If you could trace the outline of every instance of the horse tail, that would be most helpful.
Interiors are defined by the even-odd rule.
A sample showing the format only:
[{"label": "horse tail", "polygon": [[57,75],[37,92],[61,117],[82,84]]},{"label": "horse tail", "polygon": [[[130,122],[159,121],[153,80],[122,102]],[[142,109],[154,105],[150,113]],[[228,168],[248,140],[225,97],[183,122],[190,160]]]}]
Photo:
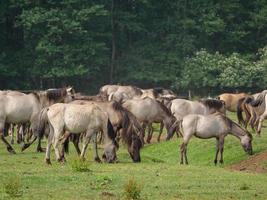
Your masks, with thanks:
[{"label": "horse tail", "polygon": [[183,120],[181,119],[178,120],[178,118],[171,127],[170,130],[171,131],[168,131],[166,139],[166,141],[170,140],[173,136],[175,131],[175,128],[178,132],[182,133],[180,131],[180,124],[181,124]]},{"label": "horse tail", "polygon": [[263,103],[266,95],[267,93],[267,92],[265,92],[263,93],[262,91],[261,95],[260,93],[256,99],[251,101],[250,104],[254,107],[256,107]]},{"label": "horse tail", "polygon": [[116,134],[114,130],[113,126],[110,120],[109,119],[108,117],[107,126],[107,132],[108,136],[113,142],[117,149],[119,149],[119,145],[116,140]]},{"label": "horse tail", "polygon": [[48,112],[49,108],[48,108],[43,108],[40,113],[39,116],[38,122],[38,126],[37,133],[39,138],[42,138],[44,136],[45,130],[48,124],[47,110]]},{"label": "horse tail", "polygon": [[237,105],[237,113],[238,123],[242,125],[246,124],[245,123],[244,119],[243,118],[242,112],[243,112],[242,106],[244,102],[245,98],[244,96],[243,98],[239,99]]},{"label": "horse tail", "polygon": [[8,132],[10,127],[10,124],[9,123],[5,123],[3,134],[5,138],[6,137],[8,136]]},{"label": "horse tail", "polygon": [[68,154],[69,152],[69,138],[67,138],[63,144],[64,152]]}]

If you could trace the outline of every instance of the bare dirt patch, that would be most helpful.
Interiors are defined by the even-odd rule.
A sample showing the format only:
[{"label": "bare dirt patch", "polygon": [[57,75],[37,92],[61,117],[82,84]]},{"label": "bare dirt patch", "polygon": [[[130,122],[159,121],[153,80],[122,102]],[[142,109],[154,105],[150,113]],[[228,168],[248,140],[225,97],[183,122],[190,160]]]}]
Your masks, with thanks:
[{"label": "bare dirt patch", "polygon": [[264,152],[263,152],[256,154],[252,156],[247,160],[245,160],[227,167],[228,168],[232,170],[242,171],[249,172],[262,173],[266,173],[267,171],[267,151],[266,151]]}]

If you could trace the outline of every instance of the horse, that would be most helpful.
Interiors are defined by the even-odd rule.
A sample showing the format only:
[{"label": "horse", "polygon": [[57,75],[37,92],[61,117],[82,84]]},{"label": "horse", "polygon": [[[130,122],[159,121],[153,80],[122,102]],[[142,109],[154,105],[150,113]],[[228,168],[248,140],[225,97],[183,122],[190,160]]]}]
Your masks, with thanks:
[{"label": "horse", "polygon": [[256,120],[258,120],[258,122],[257,133],[260,134],[262,126],[263,121],[267,118],[267,90],[263,90],[257,97],[257,98],[251,101],[250,104],[253,108],[257,108],[258,116]]},{"label": "horse", "polygon": [[[83,145],[80,157],[84,160],[85,153],[89,142],[92,137],[96,135],[99,131],[102,131],[104,136],[104,153],[103,158],[109,163],[116,161],[116,152],[119,147],[115,139],[116,135],[113,129],[113,127],[108,117],[108,114],[105,112],[94,103],[81,105],[75,104],[57,103],[45,109],[40,118],[39,124],[44,124],[48,122],[50,131],[48,139],[45,160],[47,164],[51,164],[50,155],[50,151],[52,143],[55,150],[56,158],[59,162],[65,162],[64,153],[62,156],[59,149],[59,145],[64,138],[65,131],[69,132],[73,134],[79,134],[85,131],[85,136],[83,139]],[[100,160],[97,150],[96,141],[94,143],[94,160]]]},{"label": "horse", "polygon": [[[237,113],[238,123],[246,128],[247,128],[248,123],[254,131],[255,129],[255,127],[258,122],[259,115],[263,114],[262,113],[260,107],[254,107],[250,104],[253,100],[257,98],[257,96],[261,93],[257,93],[252,95],[244,97],[238,100],[237,109]],[[245,120],[243,117],[243,111],[245,114]]]},{"label": "horse", "polygon": [[129,85],[130,86],[119,86],[116,91],[113,92],[109,94],[108,99],[109,101],[113,100],[117,101],[121,101],[127,99],[133,99],[135,97],[141,96],[142,94],[142,90],[139,88],[138,87]]},{"label": "horse", "polygon": [[[0,94],[0,135],[1,139],[5,144],[7,146],[7,150],[12,153],[16,153],[12,147],[5,139],[3,134],[4,130],[5,124],[10,124],[12,123],[17,124],[31,122],[31,128],[35,135],[37,135],[37,128],[38,116],[41,109],[54,103],[59,101],[68,101],[72,100],[73,94],[72,95],[73,89],[71,88],[62,88],[58,89],[50,89],[45,91],[35,92],[29,94],[25,94],[16,92],[18,94],[12,93]],[[37,149],[38,151],[42,150],[39,142]]]},{"label": "horse", "polygon": [[184,117],[189,114],[198,114],[205,115],[213,113],[217,111],[222,113],[225,114],[225,107],[224,102],[219,100],[213,99],[208,99],[197,101],[193,101],[182,99],[175,99],[171,101],[170,109],[171,111],[178,121],[182,120],[183,118]]},{"label": "horse", "polygon": [[232,112],[236,112],[237,110],[237,106],[238,100],[244,97],[248,96],[248,94],[244,93],[240,93],[236,94],[232,93],[224,93],[220,95],[216,98],[219,100],[221,100],[225,102],[225,107],[228,111]]},{"label": "horse", "polygon": [[[244,150],[246,152],[250,155],[252,155],[252,135],[248,131],[244,129],[236,123],[231,120],[224,115],[220,113],[213,113],[215,114],[206,115],[190,114],[183,118],[181,125],[181,130],[183,134],[183,142],[180,147],[180,151],[181,157],[180,164],[184,164],[184,158],[185,160],[185,164],[188,164],[187,155],[187,146],[192,136],[195,136],[201,139],[205,139],[216,138],[216,151],[214,163],[216,166],[219,152],[220,152],[220,159],[219,161],[222,165],[223,161],[224,138],[229,134],[233,135],[239,139]],[[170,137],[168,134],[168,140]]]},{"label": "horse", "polygon": [[[158,123],[164,122],[163,123],[166,128],[168,132],[175,132],[174,128],[172,128],[176,121],[174,117],[168,109],[160,102],[154,99],[147,97],[143,99],[135,99],[127,100],[121,105],[124,107],[129,111],[137,118],[140,123],[143,123],[144,126],[148,124],[148,129],[147,143],[150,143],[151,137],[152,139],[153,129],[152,124],[153,122]],[[158,136],[157,140],[160,141],[160,137],[162,132],[160,132]]]},{"label": "horse", "polygon": [[119,103],[115,101],[107,102],[108,101],[103,102],[99,101],[91,101],[77,100],[70,103],[73,104],[78,104],[82,105],[86,104],[90,104],[94,103],[95,104],[100,108],[107,113],[111,123],[114,129],[114,132],[116,132],[118,138],[118,134],[119,132],[122,139],[122,140],[127,146],[128,151],[134,163],[135,162],[141,162],[140,152],[141,148],[143,145],[143,139],[144,131],[139,123],[133,114],[126,109]]}]

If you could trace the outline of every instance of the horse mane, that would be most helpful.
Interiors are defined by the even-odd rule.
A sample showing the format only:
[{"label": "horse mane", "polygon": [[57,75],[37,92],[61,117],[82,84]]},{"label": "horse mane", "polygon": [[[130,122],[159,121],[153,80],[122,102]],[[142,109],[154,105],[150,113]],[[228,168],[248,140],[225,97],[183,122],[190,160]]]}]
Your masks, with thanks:
[{"label": "horse mane", "polygon": [[31,92],[30,94],[34,95],[35,98],[39,101],[40,101],[40,96],[38,92]]},{"label": "horse mane", "polygon": [[113,101],[112,103],[112,107],[114,110],[119,112],[122,118],[122,122],[121,126],[122,130],[123,130],[121,135],[122,139],[122,141],[128,145],[128,148],[132,143],[132,134],[134,134],[140,138],[140,136],[136,133],[135,128],[142,130],[140,129],[142,129],[134,115],[132,113],[122,106],[121,102]]},{"label": "horse mane", "polygon": [[226,123],[231,129],[233,126],[234,125],[245,131],[245,132],[251,139],[253,138],[251,133],[250,133],[239,125],[239,124],[230,119],[226,116],[224,114],[216,112],[218,113],[215,114],[218,114]]},{"label": "horse mane", "polygon": [[57,100],[62,97],[66,96],[67,93],[66,88],[60,88],[58,89],[49,89],[45,91],[46,93],[47,98],[50,100]]},{"label": "horse mane", "polygon": [[163,102],[156,100],[159,105],[163,111],[167,113],[167,115],[172,116],[172,114],[170,110],[170,109],[167,108],[163,103]]},{"label": "horse mane", "polygon": [[257,98],[251,101],[250,104],[251,105],[254,107],[256,107],[262,104],[263,102],[264,104],[264,100],[267,93],[267,90],[265,90],[259,94]]},{"label": "horse mane", "polygon": [[221,100],[213,99],[207,99],[203,100],[200,100],[199,102],[206,106],[210,108],[221,109],[224,105],[224,104]]}]

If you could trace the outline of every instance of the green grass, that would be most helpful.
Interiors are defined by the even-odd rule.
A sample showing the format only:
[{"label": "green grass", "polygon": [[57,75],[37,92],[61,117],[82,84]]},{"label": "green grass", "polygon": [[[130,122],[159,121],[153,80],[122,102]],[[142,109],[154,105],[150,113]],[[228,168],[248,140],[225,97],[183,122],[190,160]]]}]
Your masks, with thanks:
[{"label": "green grass", "polygon": [[[92,148],[88,149],[86,170],[73,170],[73,162],[78,159],[76,153],[72,145],[65,165],[58,164],[55,160],[54,152],[52,152],[52,166],[45,165],[44,158],[44,154],[35,153],[35,145],[30,149],[22,153],[19,150],[19,145],[14,145],[17,151],[17,155],[11,155],[7,152],[2,143],[0,143],[0,199],[8,199],[12,198],[5,192],[4,183],[6,183],[10,176],[19,177],[22,193],[15,199],[125,199],[124,190],[125,186],[133,177],[137,184],[142,186],[141,191],[141,199],[267,199],[267,175],[263,174],[249,173],[230,171],[224,167],[248,158],[237,139],[231,135],[226,138],[224,157],[225,165],[220,165],[215,167],[213,163],[215,151],[215,140],[201,140],[196,138],[192,139],[188,147],[188,152],[189,166],[181,166],[179,163],[179,155],[178,151],[181,140],[176,138],[168,142],[164,142],[148,145],[141,152],[142,162],[138,164],[132,163],[131,159],[123,146],[119,150],[118,155],[119,163],[115,164],[100,164],[92,162]],[[260,152],[267,149],[267,129],[264,127],[261,137],[254,137],[253,142],[253,146],[254,152]],[[236,118],[232,114],[231,118]]]}]

